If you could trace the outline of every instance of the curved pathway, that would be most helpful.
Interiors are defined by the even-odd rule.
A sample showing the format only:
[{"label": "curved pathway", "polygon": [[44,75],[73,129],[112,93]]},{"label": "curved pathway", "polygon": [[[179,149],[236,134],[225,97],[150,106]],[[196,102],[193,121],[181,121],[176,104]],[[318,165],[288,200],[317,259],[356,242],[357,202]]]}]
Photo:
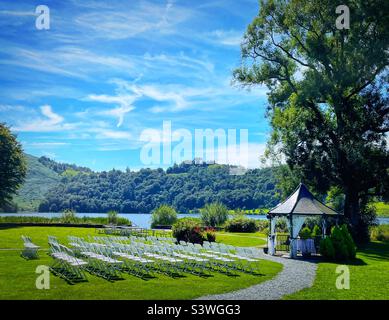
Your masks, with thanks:
[{"label": "curved pathway", "polygon": [[258,258],[272,261],[280,263],[283,265],[283,269],[275,278],[247,288],[236,291],[223,294],[211,295],[198,298],[198,300],[277,300],[282,298],[283,296],[294,293],[308,287],[312,287],[316,274],[317,264],[313,261],[277,257],[266,255],[261,250],[258,254]]}]

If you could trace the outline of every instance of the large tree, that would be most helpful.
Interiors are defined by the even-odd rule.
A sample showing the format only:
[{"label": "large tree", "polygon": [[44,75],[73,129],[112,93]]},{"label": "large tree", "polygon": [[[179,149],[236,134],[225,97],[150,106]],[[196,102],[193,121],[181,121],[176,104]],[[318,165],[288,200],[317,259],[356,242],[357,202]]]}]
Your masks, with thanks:
[{"label": "large tree", "polygon": [[[337,2],[332,0],[291,0],[267,1],[261,0],[259,12],[247,29],[241,47],[242,65],[234,71],[234,80],[243,86],[266,85],[268,89],[268,113],[272,128],[272,135],[268,145],[269,154],[281,154],[294,176],[314,186],[316,191],[324,193],[333,188],[338,188],[345,196],[344,212],[353,229],[353,233],[357,240],[366,239],[367,229],[363,214],[367,209],[367,204],[371,196],[387,196],[389,188],[389,158],[388,147],[389,117],[388,94],[389,36],[389,0],[358,0]],[[350,11],[350,28],[338,29],[336,23],[337,18],[336,7],[341,4],[347,5]]]},{"label": "large tree", "polygon": [[25,178],[27,169],[21,144],[17,141],[16,136],[12,134],[9,128],[4,124],[0,123],[0,209],[9,205],[14,195]]}]

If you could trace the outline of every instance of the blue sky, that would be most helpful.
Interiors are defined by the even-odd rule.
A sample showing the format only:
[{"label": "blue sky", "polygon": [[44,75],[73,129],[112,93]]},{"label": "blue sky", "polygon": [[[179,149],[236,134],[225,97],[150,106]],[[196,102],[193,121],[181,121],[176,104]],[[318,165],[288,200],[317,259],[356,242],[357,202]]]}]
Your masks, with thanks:
[{"label": "blue sky", "polygon": [[[163,121],[171,121],[173,130],[184,128],[192,132],[196,129],[249,129],[250,167],[256,167],[268,136],[269,126],[265,118],[266,92],[265,88],[256,88],[250,91],[231,86],[231,71],[240,64],[240,42],[245,29],[258,11],[258,0],[228,1],[188,1],[178,0],[156,1],[87,1],[65,0],[58,1],[2,1],[0,5],[0,121],[8,123],[17,134],[26,152],[37,156],[46,155],[58,161],[87,166],[95,170],[124,169],[138,169],[145,166],[140,159],[140,151],[144,143],[139,138],[142,131],[148,129],[161,130]],[[45,3],[50,9],[50,30],[38,30],[35,26],[35,7]]]}]

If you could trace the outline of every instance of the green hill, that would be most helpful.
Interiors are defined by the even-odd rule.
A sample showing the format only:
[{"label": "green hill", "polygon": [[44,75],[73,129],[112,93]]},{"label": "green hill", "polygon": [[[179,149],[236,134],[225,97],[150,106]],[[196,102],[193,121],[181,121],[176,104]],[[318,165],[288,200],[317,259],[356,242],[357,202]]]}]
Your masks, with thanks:
[{"label": "green hill", "polygon": [[27,164],[28,170],[25,183],[19,190],[17,195],[14,197],[13,202],[17,204],[19,211],[35,211],[38,209],[40,202],[44,199],[47,192],[52,188],[59,183],[60,179],[60,175],[48,167],[42,164],[39,160],[39,158],[26,154]]},{"label": "green hill", "polygon": [[149,213],[162,204],[172,205],[181,213],[197,211],[207,203],[220,202],[224,204],[230,209],[254,209],[271,207],[278,203],[276,195],[275,179],[271,168],[249,170],[241,175],[231,175],[229,166],[203,163],[197,164],[193,162],[176,165],[165,170],[161,169],[142,169],[136,172],[128,170],[124,171],[113,170],[106,172],[83,172],[74,176],[63,176],[60,183],[48,192],[45,199],[39,206],[39,212],[60,212],[68,208],[74,209],[78,212],[106,212],[110,210],[131,213]]}]

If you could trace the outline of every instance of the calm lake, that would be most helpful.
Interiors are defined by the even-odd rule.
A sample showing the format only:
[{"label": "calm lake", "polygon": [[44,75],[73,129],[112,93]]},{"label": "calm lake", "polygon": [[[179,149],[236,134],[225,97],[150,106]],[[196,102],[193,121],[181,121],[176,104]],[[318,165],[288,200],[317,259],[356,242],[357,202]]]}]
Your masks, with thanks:
[{"label": "calm lake", "polygon": [[[125,214],[117,214],[121,217],[124,217],[132,221],[134,225],[144,228],[150,228],[151,220],[151,214]],[[60,217],[62,213],[43,213],[33,212],[31,213],[0,213],[0,215],[5,216],[28,216],[49,217],[47,218],[54,217]],[[79,217],[87,216],[88,217],[100,217],[106,215],[101,213],[77,213],[76,215]],[[389,224],[389,217],[385,217],[383,218],[378,218],[379,224]],[[199,214],[179,214],[178,216],[179,218],[186,217],[199,217]],[[266,219],[266,215],[248,215],[249,218],[258,219]]]}]

